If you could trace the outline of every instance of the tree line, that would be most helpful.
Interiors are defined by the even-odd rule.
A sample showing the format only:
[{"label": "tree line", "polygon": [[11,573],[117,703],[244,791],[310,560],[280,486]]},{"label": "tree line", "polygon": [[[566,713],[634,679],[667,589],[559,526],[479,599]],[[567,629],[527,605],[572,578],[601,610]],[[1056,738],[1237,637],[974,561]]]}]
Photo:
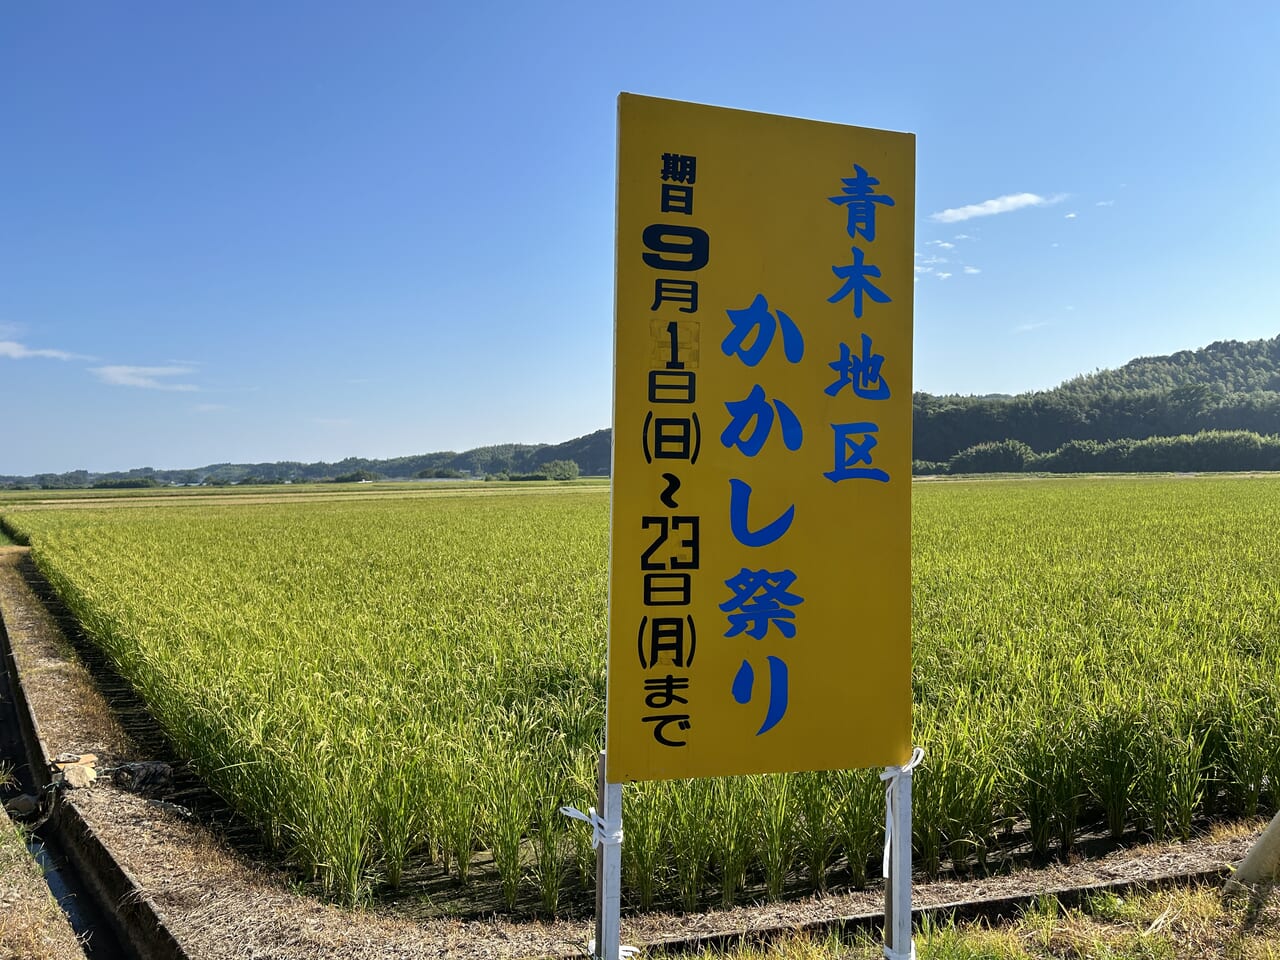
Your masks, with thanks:
[{"label": "tree line", "polygon": [[1168,356],[1137,359],[1119,368],[1076,378],[1052,390],[1011,396],[940,396],[917,392],[913,397],[913,459],[944,464],[962,452],[983,444],[1017,441],[1043,457],[1073,442],[1109,443],[1113,441],[1184,437],[1207,432],[1247,432],[1263,436],[1280,435],[1280,336],[1270,340],[1219,342],[1197,351],[1185,351]]},{"label": "tree line", "polygon": [[1108,441],[1072,440],[1051,451],[1039,454],[1023,441],[1009,439],[979,443],[960,451],[944,462],[913,460],[914,475],[1036,472],[1057,473],[1157,472],[1280,471],[1280,436],[1266,436],[1248,431],[1204,431],[1193,435],[1163,436],[1138,440],[1127,438]]}]

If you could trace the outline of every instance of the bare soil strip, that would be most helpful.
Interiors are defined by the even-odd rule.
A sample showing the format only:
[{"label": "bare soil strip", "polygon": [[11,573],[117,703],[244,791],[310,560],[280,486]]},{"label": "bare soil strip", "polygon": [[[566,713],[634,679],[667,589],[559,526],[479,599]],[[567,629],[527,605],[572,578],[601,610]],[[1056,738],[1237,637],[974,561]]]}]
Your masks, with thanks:
[{"label": "bare soil strip", "polygon": [[[298,893],[298,885],[279,864],[227,841],[237,831],[215,830],[183,816],[180,809],[136,795],[101,777],[90,787],[63,794],[150,900],[168,930],[192,959],[314,960],[326,957],[408,960],[437,957],[498,958],[582,956],[593,933],[591,921],[511,922],[499,916],[484,920],[413,920],[395,915],[396,905],[366,910],[341,908]],[[19,569],[26,549],[0,548],[0,609],[48,755],[96,753],[101,767],[154,758],[138,740],[129,736]],[[973,880],[955,880],[916,885],[916,908],[981,909],[998,915],[1031,896],[1119,884],[1160,883],[1171,877],[1210,875],[1242,857],[1261,828],[1261,823],[1222,831],[1191,843],[1154,845],[1115,851],[1102,857]],[[883,891],[874,887],[864,891],[690,915],[654,913],[623,918],[624,942],[663,948],[722,943],[742,937],[761,939],[774,932],[872,923],[882,909]]]}]

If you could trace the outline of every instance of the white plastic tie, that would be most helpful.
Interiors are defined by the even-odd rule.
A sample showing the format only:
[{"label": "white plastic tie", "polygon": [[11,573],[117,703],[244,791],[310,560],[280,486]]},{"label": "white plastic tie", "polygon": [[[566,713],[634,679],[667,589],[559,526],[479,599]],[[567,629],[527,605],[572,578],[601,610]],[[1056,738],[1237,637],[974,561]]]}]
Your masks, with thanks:
[{"label": "white plastic tie", "polygon": [[[619,954],[620,960],[627,960],[640,954],[641,948],[631,945],[619,944]],[[588,956],[592,957],[596,957],[595,940],[591,939],[588,943]]]},{"label": "white plastic tie", "polygon": [[[880,779],[886,783],[885,832],[884,853],[882,867],[882,876],[888,879],[890,871],[890,857],[892,845],[893,819],[893,787],[900,776],[911,773],[923,760],[924,752],[922,748],[915,747],[907,764],[900,766],[887,767],[880,775]],[[889,960],[909,960],[914,957],[914,943],[910,954],[899,952],[890,953],[887,947],[885,955]]]},{"label": "white plastic tie", "polygon": [[[631,945],[619,944],[619,954],[620,960],[627,960],[640,954],[641,948]],[[588,956],[596,958],[595,939],[588,940]]]},{"label": "white plastic tie", "polygon": [[608,845],[621,845],[623,838],[623,833],[620,822],[613,830],[604,818],[598,816],[594,807],[589,808],[588,812],[584,813],[572,806],[562,806],[558,809],[562,815],[588,823],[592,828],[593,847],[598,848]]}]

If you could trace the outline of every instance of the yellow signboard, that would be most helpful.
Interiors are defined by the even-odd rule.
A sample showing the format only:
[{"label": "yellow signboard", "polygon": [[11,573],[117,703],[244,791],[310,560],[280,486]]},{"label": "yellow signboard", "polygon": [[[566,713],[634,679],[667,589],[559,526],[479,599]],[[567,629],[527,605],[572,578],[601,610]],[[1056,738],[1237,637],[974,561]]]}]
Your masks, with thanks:
[{"label": "yellow signboard", "polygon": [[619,109],[613,484],[606,770],[609,782],[902,764],[910,754],[910,522],[914,195],[914,136],[622,94]]}]

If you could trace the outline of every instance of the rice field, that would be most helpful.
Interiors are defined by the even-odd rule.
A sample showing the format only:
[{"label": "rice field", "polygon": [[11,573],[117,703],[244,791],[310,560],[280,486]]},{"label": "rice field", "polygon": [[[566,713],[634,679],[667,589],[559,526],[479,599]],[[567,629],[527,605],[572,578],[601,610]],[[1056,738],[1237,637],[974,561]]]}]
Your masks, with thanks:
[{"label": "rice field", "polygon": [[[588,831],[557,814],[560,805],[589,806],[603,730],[608,496],[600,488],[475,496],[172,504],[163,509],[116,507],[7,509],[2,520],[31,544],[37,564],[208,781],[328,894],[351,902],[400,885],[408,869],[473,884],[481,861],[508,907],[553,915],[590,885],[594,862]],[[1280,801],[1280,480],[1224,477],[918,483],[912,496],[915,738],[927,757],[915,780],[915,857],[922,874],[992,870],[1018,844],[1043,857],[1069,852],[1084,832],[1187,837],[1210,820],[1272,812]],[[702,906],[861,883],[877,873],[884,801],[877,771],[842,771],[646,784],[625,790],[624,884],[631,908]]]}]

